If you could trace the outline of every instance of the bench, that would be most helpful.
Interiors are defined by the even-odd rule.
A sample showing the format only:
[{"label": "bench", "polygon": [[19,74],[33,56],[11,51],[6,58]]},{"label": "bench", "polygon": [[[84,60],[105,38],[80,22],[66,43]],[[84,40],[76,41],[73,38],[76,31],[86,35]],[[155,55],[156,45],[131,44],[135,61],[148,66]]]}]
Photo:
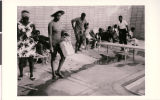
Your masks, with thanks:
[{"label": "bench", "polygon": [[124,52],[123,53],[125,56],[125,60],[126,62],[127,53],[126,49],[128,48],[129,49],[133,49],[133,62],[135,59],[135,50],[145,51],[145,48],[141,46],[125,45],[125,44],[112,43],[106,42],[102,42],[98,44],[101,46],[107,46],[107,55],[108,57],[108,52],[109,46],[122,47],[124,48]]}]

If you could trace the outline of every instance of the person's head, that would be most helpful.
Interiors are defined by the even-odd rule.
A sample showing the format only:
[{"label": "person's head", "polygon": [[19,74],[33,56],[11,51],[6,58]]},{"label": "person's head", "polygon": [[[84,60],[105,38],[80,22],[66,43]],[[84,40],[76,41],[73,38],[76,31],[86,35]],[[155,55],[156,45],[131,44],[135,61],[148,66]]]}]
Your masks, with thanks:
[{"label": "person's head", "polygon": [[41,31],[37,30],[35,31],[36,35],[40,35],[40,32]]},{"label": "person's head", "polygon": [[115,23],[114,28],[117,28],[117,24],[116,25]]},{"label": "person's head", "polygon": [[123,18],[120,14],[119,19],[120,23],[121,22]]},{"label": "person's head", "polygon": [[89,25],[89,23],[85,23],[84,26],[85,29],[88,29]]},{"label": "person's head", "polygon": [[101,28],[99,28],[99,33],[102,33],[103,31],[103,29]]},{"label": "person's head", "polygon": [[29,11],[25,10],[24,9],[21,13],[21,15],[23,22],[28,22],[29,20]]},{"label": "person's head", "polygon": [[62,30],[61,32],[61,36],[65,37],[69,37],[70,35],[66,30]]},{"label": "person's head", "polygon": [[86,16],[85,12],[84,14],[83,12],[81,15],[81,20],[84,20]]},{"label": "person's head", "polygon": [[64,11],[60,10],[51,15],[51,17],[54,17],[54,21],[59,21],[61,16],[65,13]]},{"label": "person's head", "polygon": [[113,28],[110,26],[108,26],[108,30],[111,30]]},{"label": "person's head", "polygon": [[131,27],[131,31],[134,32],[135,31],[135,27]]}]

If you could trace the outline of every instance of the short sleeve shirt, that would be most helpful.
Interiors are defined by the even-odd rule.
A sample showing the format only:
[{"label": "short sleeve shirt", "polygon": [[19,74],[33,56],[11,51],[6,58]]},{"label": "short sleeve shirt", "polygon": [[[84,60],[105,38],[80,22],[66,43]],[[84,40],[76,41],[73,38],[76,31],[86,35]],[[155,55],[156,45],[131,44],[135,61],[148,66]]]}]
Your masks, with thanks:
[{"label": "short sleeve shirt", "polygon": [[126,26],[129,24],[124,20],[122,20],[121,24],[119,20],[118,25],[121,30],[122,29],[126,29]]}]

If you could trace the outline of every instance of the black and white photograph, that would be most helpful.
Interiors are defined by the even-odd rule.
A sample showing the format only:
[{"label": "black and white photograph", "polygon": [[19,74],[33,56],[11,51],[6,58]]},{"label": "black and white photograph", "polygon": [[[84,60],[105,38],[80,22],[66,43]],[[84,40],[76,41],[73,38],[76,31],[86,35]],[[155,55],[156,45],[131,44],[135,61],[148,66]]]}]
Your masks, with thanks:
[{"label": "black and white photograph", "polygon": [[17,6],[17,76],[17,96],[145,96],[145,5],[108,5],[104,6]]}]

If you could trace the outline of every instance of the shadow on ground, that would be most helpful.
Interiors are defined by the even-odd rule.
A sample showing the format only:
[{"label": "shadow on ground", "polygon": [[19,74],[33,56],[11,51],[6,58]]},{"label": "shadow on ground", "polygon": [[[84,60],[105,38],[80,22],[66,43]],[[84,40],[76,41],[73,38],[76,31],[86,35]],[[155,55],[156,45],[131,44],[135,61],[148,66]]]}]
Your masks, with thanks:
[{"label": "shadow on ground", "polygon": [[[104,55],[105,54],[100,54],[101,58],[98,60],[92,63],[83,65],[82,67],[76,70],[66,71],[61,72],[64,74],[64,77],[65,75],[64,79],[70,77],[72,73],[73,74],[80,72],[80,71],[88,69],[95,66],[96,65],[107,65],[113,63],[118,62],[124,59],[124,56],[120,54],[114,53],[117,54],[113,57]],[[52,79],[47,80],[45,83],[44,83],[37,86],[35,88],[39,89],[37,90],[32,90],[26,95],[31,96],[47,96],[48,94],[47,95],[46,90],[52,83],[52,85],[57,81],[53,81]],[[54,92],[57,92],[56,94],[58,94],[58,93],[59,92],[61,92],[62,93],[59,93],[62,97],[63,95],[66,96],[70,94],[64,93],[63,92],[64,91],[59,91],[54,90]],[[139,63],[128,63],[128,65],[133,66],[137,65]],[[119,64],[119,65],[115,67],[122,67],[126,65],[127,64]],[[46,71],[50,74],[52,73],[50,71]]]}]

